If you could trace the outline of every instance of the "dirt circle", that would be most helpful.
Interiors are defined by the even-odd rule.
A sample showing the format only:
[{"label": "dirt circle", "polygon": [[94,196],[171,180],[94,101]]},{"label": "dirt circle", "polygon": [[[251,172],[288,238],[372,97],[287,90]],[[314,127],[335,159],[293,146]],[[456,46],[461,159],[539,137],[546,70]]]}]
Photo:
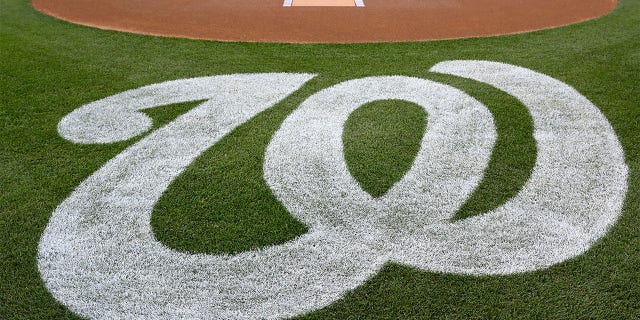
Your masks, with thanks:
[{"label": "dirt circle", "polygon": [[42,12],[61,19],[80,24],[108,29],[155,35],[231,41],[313,43],[391,42],[447,39],[499,35],[525,32],[566,25],[595,18],[611,12],[617,6],[618,0],[364,0],[365,7],[283,7],[283,0],[56,0],[32,0],[33,7]]}]

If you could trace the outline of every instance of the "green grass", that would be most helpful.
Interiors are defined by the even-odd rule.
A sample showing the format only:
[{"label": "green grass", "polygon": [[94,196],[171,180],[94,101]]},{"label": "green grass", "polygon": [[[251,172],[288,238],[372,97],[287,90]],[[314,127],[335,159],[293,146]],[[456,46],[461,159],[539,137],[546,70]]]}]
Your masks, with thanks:
[{"label": "green grass", "polygon": [[[56,20],[33,11],[26,0],[0,0],[0,319],[78,319],[55,301],[43,286],[36,267],[37,243],[53,210],[83,180],[134,141],[105,145],[75,145],[58,136],[55,126],[62,117],[81,105],[125,90],[167,80],[208,75],[261,72],[311,72],[319,75],[291,96],[237,129],[200,157],[170,187],[156,207],[151,221],[156,237],[166,245],[185,252],[237,252],[286,241],[306,232],[306,227],[286,212],[262,180],[262,163],[266,145],[283,120],[312,93],[342,81],[372,75],[406,75],[436,80],[461,89],[484,103],[494,115],[499,137],[483,182],[454,218],[461,219],[495,208],[514,196],[527,180],[535,158],[531,120],[524,107],[508,95],[480,83],[426,72],[432,65],[443,60],[476,59],[500,61],[530,68],[568,83],[598,105],[619,135],[630,170],[629,189],[622,217],[605,238],[584,255],[545,270],[513,276],[475,277],[425,272],[388,263],[379,274],[331,306],[301,317],[309,319],[445,319],[478,318],[632,319],[640,316],[640,89],[640,0],[624,0],[612,14],[586,23],[527,34],[491,38],[415,43],[334,45],[305,45],[226,43],[150,37],[87,28]],[[399,102],[394,101],[362,107],[349,118],[343,139],[348,167],[362,186],[373,195],[381,195],[409,168],[428,116],[412,105],[404,105],[404,111],[388,114]],[[183,104],[149,110],[157,128],[195,105]]]},{"label": "green grass", "polygon": [[415,104],[400,100],[383,101],[373,102],[360,107],[351,114],[345,126],[343,136],[343,143],[346,163],[352,175],[365,191],[375,198],[382,196],[393,184],[400,180],[411,167],[420,147],[423,134],[426,128],[427,115],[422,107]]}]

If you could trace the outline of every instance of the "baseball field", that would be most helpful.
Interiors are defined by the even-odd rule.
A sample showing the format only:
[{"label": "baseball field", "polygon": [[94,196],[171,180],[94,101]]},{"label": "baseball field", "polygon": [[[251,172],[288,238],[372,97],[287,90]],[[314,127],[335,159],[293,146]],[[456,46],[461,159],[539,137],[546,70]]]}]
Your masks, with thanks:
[{"label": "baseball field", "polygon": [[0,319],[267,319],[640,319],[640,0],[620,0],[614,10],[600,17],[560,27],[507,35],[409,42],[347,43],[342,34],[336,37],[340,43],[276,43],[204,40],[138,34],[83,26],[55,18],[34,9],[29,0],[0,0]]}]

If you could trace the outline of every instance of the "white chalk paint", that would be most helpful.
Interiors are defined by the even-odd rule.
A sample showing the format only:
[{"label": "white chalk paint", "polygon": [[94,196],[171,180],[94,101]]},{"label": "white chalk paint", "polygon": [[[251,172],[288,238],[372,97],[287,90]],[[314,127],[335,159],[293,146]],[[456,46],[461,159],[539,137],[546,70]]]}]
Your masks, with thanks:
[{"label": "white chalk paint", "polygon": [[518,194],[504,205],[490,212],[454,223],[424,225],[421,230],[407,236],[398,247],[403,249],[394,260],[427,270],[468,274],[508,274],[545,268],[582,254],[603,236],[620,215],[627,189],[627,169],[622,148],[611,126],[596,106],[570,86],[548,76],[523,68],[501,63],[482,61],[450,61],[437,64],[429,71],[465,77],[489,84],[516,97],[526,106],[533,119],[537,153],[536,163],[529,179]]},{"label": "white chalk paint", "polygon": [[[531,70],[500,63],[480,61],[451,61],[438,64],[430,71],[460,76],[487,83],[520,99],[532,115],[538,152],[533,174],[518,195],[496,210],[452,223],[450,219],[479,184],[497,136],[490,112],[479,101],[452,87],[427,80],[400,76],[376,77],[348,81],[315,93],[285,120],[266,150],[263,178],[290,213],[309,226],[309,233],[285,243],[234,255],[185,254],[166,247],[154,239],[149,222],[154,205],[169,185],[195,158],[236,127],[290,94],[313,76],[302,74],[264,74],[220,76],[172,81],[128,91],[81,107],[59,122],[60,135],[77,143],[103,143],[124,140],[148,130],[152,121],[138,110],[179,102],[206,99],[204,103],[125,150],[82,183],[54,212],[39,245],[38,266],[46,285],[55,298],[80,315],[96,319],[124,318],[129,319],[248,319],[289,317],[327,306],[374,275],[386,261],[395,261],[425,270],[466,274],[508,274],[544,268],[582,254],[604,235],[620,214],[626,190],[627,169],[620,145],[610,125],[594,105],[568,85]],[[420,149],[409,172],[377,200],[362,190],[347,169],[343,154],[342,131],[349,114],[367,102],[398,98],[423,106],[429,118]]]},{"label": "white chalk paint", "polygon": [[[271,141],[265,155],[264,176],[274,193],[289,211],[312,228],[316,225],[340,226],[349,234],[369,235],[375,243],[386,251],[393,249],[387,245],[402,234],[410,234],[418,226],[444,221],[464,203],[481,179],[497,135],[491,114],[480,102],[452,87],[427,80],[400,76],[367,78],[348,81],[319,92],[308,99],[286,119]],[[389,99],[405,100],[422,106],[428,115],[427,127],[418,153],[411,168],[406,175],[377,200],[363,190],[349,172],[344,158],[342,140],[343,127],[349,115],[359,107],[370,102]]]},{"label": "white chalk paint", "polygon": [[[222,76],[175,81],[130,91],[125,94],[149,103],[130,105],[121,103],[120,95],[111,98],[114,102],[101,109],[90,104],[73,113],[60,124],[60,132],[77,132],[98,142],[121,140],[144,130],[123,126],[126,135],[103,129],[103,119],[123,119],[140,105],[149,107],[177,102],[175,93],[189,92],[181,100],[196,100],[208,97],[207,101],[122,152],[81,184],[54,212],[40,242],[38,257],[38,266],[47,287],[58,300],[80,315],[94,319],[181,318],[256,318],[290,316],[326,305],[338,298],[356,282],[365,281],[378,261],[343,259],[345,252],[359,250],[340,237],[332,237],[330,231],[305,235],[298,240],[276,248],[268,248],[235,255],[194,255],[178,252],[164,246],[154,238],[150,224],[150,218],[154,205],[172,181],[199,155],[236,127],[286,97],[313,76],[304,74],[257,74]],[[75,115],[84,115],[85,122],[69,120]],[[83,123],[82,131],[67,127]],[[342,252],[333,259],[325,255],[332,252]]]}]

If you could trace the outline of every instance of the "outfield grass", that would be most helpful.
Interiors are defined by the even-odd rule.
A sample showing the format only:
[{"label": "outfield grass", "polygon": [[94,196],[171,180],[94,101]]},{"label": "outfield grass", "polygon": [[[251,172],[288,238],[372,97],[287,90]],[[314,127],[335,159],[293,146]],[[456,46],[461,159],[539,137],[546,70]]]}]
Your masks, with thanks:
[{"label": "outfield grass", "polygon": [[[492,87],[469,80],[426,72],[436,62],[459,59],[491,60],[527,67],[568,83],[599,106],[618,134],[630,170],[629,187],[623,214],[607,236],[584,255],[545,270],[516,275],[476,277],[425,272],[388,263],[379,274],[331,306],[301,317],[311,319],[347,319],[502,318],[623,319],[640,318],[640,42],[640,0],[622,0],[616,11],[600,19],[558,29],[501,37],[417,43],[331,45],[249,44],[160,38],[93,29],[59,21],[34,11],[26,0],[0,0],[0,207],[0,319],[74,319],[78,317],[56,302],[46,290],[36,268],[37,244],[52,212],[84,179],[135,141],[103,145],[75,145],[60,137],[55,129],[60,118],[82,105],[125,90],[167,80],[222,74],[265,72],[307,72],[319,75],[291,96],[234,131],[200,157],[168,189],[156,207],[151,221],[156,237],[167,246],[186,252],[232,253],[287,241],[305,232],[308,228],[287,213],[262,179],[264,150],[283,120],[311,94],[342,81],[372,75],[406,75],[435,80],[457,87],[484,103],[493,113],[499,136],[484,181],[455,217],[461,219],[496,208],[515,195],[529,177],[536,154],[531,117],[517,100]],[[367,192],[379,197],[408,170],[429,117],[419,108],[410,106],[391,116],[389,110],[406,102],[390,101],[371,104],[354,112],[347,122],[343,139],[349,169]],[[195,102],[147,111],[157,128],[194,106]]]}]

